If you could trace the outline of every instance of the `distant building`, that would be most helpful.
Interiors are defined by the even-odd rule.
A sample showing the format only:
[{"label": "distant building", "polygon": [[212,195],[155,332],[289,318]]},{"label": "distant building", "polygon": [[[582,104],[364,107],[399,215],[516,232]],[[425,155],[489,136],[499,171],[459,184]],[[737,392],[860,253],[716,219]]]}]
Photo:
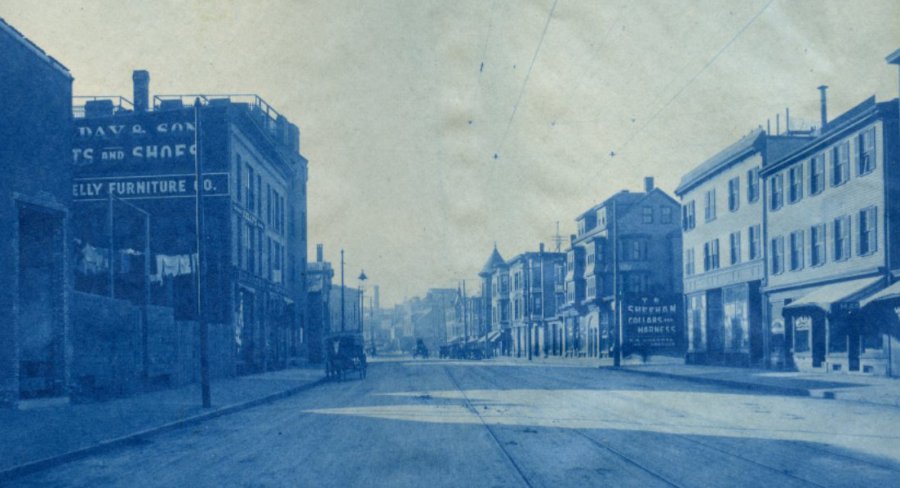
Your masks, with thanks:
[{"label": "distant building", "polygon": [[757,129],[719,152],[686,174],[675,191],[682,203],[684,293],[686,298],[687,362],[763,366],[767,361],[768,329],[764,324],[761,288],[765,278],[763,207],[760,171],[763,166],[809,141],[809,135],[769,136],[761,129]]},{"label": "distant building", "polygon": [[559,322],[553,320],[558,316],[556,276],[559,266],[566,260],[563,253],[546,252],[542,243],[538,252],[526,252],[511,259],[508,263],[512,287],[510,295],[512,313],[511,322],[511,329],[513,353],[516,357],[549,355],[551,349],[557,349],[558,331],[552,327]]},{"label": "distant building", "polygon": [[641,349],[676,353],[682,348],[680,316],[681,288],[681,234],[678,202],[654,186],[652,178],[646,178],[644,192],[621,191],[577,217],[578,231],[567,252],[566,295],[562,313],[566,329],[566,345],[571,356],[606,357],[613,353],[620,321],[623,332],[624,352]]},{"label": "distant building", "polygon": [[316,261],[308,263],[307,274],[307,313],[308,321],[306,337],[307,353],[308,360],[313,363],[318,363],[324,360],[324,337],[327,331],[331,330],[330,319],[330,303],[332,283],[334,272],[330,263],[324,260],[324,250],[321,244],[317,244]]},{"label": "distant building", "polygon": [[0,314],[0,404],[14,404],[21,400],[39,397],[60,397],[69,394],[70,335],[68,319],[71,283],[70,210],[72,179],[70,160],[72,125],[72,77],[67,69],[9,25],[0,19],[0,115],[0,169],[4,175],[0,179]]},{"label": "distant building", "polygon": [[483,328],[487,333],[486,340],[498,347],[500,354],[507,355],[511,353],[512,343],[510,315],[510,291],[508,266],[500,254],[495,245],[491,254],[479,274],[482,281],[482,287],[481,294],[483,302],[483,311],[482,318]]},{"label": "distant building", "polygon": [[[135,70],[133,106],[123,99],[91,99],[78,109],[72,161],[74,168],[76,263],[75,286],[78,291],[174,309],[176,321],[196,321],[197,245],[195,199],[198,186],[202,191],[202,285],[204,318],[210,325],[210,358],[214,374],[224,375],[281,368],[305,352],[306,300],[306,197],[307,161],[300,153],[299,129],[257,96],[198,96],[201,103],[195,114],[195,96],[149,96],[149,73]],[[200,183],[195,182],[195,154],[203,170]]]},{"label": "distant building", "polygon": [[878,103],[873,96],[831,121],[827,121],[823,91],[823,126],[814,139],[783,157],[764,162],[761,174],[764,180],[764,191],[768,277],[764,291],[769,313],[774,359],[783,366],[816,371],[886,374],[900,370],[899,355],[890,351],[897,348],[897,309],[878,306],[882,298],[890,299],[900,273],[900,168],[898,164],[898,100]]},{"label": "distant building", "polygon": [[360,292],[358,288],[342,287],[338,284],[330,286],[331,292],[328,300],[329,314],[330,318],[327,324],[331,327],[327,329],[325,335],[344,332],[355,332],[362,333],[362,328],[360,311]]}]

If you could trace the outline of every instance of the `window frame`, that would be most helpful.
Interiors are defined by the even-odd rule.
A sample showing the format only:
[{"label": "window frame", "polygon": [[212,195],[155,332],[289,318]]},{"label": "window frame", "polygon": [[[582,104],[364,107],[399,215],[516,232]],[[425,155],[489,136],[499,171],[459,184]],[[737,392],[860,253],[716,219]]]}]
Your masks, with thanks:
[{"label": "window frame", "polygon": [[809,159],[810,172],[809,195],[812,196],[820,194],[824,191],[826,184],[825,153],[818,153]]},{"label": "window frame", "polygon": [[735,212],[739,210],[740,206],[740,177],[736,176],[728,181],[728,207],[730,212]]},{"label": "window frame", "polygon": [[832,148],[832,187],[838,187],[848,182],[850,178],[850,150],[849,141],[845,140]]},{"label": "window frame", "polygon": [[784,204],[784,182],[783,173],[779,172],[772,176],[771,182],[770,207],[770,211],[776,211],[782,208]]}]

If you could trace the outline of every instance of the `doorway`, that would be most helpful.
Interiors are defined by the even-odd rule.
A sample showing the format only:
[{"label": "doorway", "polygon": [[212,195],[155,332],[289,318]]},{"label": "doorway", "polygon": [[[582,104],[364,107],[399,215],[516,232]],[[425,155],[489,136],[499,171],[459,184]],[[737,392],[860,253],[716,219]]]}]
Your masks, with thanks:
[{"label": "doorway", "polygon": [[23,204],[18,207],[18,264],[17,268],[18,290],[17,339],[19,346],[19,398],[26,399],[58,396],[64,393],[65,380],[64,369],[64,276],[63,213],[32,205]]}]

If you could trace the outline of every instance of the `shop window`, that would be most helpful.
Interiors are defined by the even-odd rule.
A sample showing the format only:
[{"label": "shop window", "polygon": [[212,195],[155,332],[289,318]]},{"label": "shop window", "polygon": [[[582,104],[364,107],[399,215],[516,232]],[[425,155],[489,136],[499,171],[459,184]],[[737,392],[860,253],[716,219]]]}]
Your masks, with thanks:
[{"label": "shop window", "polygon": [[728,207],[731,212],[734,212],[738,210],[740,202],[740,182],[739,177],[735,177],[730,179],[728,183]]},{"label": "shop window", "polygon": [[824,190],[825,184],[825,155],[823,153],[813,156],[810,160],[810,185],[809,192],[810,196],[819,194]]},{"label": "shop window", "polygon": [[808,352],[810,349],[810,335],[813,325],[813,318],[807,315],[802,316],[797,316],[793,318],[794,334],[794,352]]},{"label": "shop window", "polygon": [[849,142],[846,141],[833,148],[832,153],[832,186],[838,186],[848,181],[849,179],[849,165],[850,167],[849,157],[850,153],[849,148]]},{"label": "shop window", "polygon": [[858,138],[859,155],[857,169],[857,175],[863,175],[872,172],[875,167],[875,131],[874,127],[870,127],[862,132]]},{"label": "shop window", "polygon": [[756,202],[759,198],[760,193],[759,188],[759,168],[753,168],[747,171],[747,183],[748,203]]},{"label": "shop window", "polygon": [[858,251],[859,255],[869,255],[877,250],[876,232],[877,220],[875,207],[869,207],[859,212],[859,240]]},{"label": "shop window", "polygon": [[780,209],[783,205],[783,201],[784,197],[783,192],[783,173],[779,173],[772,176],[770,183],[771,190],[770,197],[770,209],[774,211]]}]

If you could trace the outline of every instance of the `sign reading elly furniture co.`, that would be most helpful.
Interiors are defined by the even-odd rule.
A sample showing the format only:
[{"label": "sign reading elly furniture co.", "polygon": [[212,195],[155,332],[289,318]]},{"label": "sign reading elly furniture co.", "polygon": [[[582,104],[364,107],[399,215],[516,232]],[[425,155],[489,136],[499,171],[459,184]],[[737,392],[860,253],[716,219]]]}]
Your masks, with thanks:
[{"label": "sign reading elly furniture co.", "polygon": [[665,295],[661,296],[625,296],[623,311],[624,331],[623,338],[626,344],[632,347],[673,348],[679,345],[683,334],[681,322],[680,307],[680,300],[677,295]]}]

